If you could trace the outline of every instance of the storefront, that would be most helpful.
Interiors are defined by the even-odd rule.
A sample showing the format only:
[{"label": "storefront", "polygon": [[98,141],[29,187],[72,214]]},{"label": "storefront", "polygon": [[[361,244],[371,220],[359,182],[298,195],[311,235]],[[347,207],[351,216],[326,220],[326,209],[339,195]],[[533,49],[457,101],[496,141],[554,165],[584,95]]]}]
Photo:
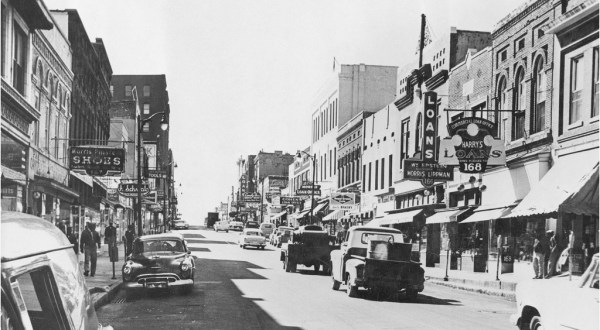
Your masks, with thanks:
[{"label": "storefront", "polygon": [[460,254],[461,248],[460,246],[458,222],[462,220],[472,213],[473,207],[462,207],[460,208],[455,208],[437,209],[436,212],[426,218],[425,222],[426,234],[426,242],[420,251],[425,252],[425,263],[427,267],[434,267],[436,266],[444,268],[446,267],[447,258],[442,258],[450,254],[453,261],[449,269],[457,269],[458,265],[455,261]]},{"label": "storefront", "polygon": [[1,164],[2,179],[1,183],[2,189],[2,211],[8,211],[25,212],[26,200],[25,201],[27,182],[26,174],[27,164],[27,147],[8,134],[2,131],[1,152]]}]

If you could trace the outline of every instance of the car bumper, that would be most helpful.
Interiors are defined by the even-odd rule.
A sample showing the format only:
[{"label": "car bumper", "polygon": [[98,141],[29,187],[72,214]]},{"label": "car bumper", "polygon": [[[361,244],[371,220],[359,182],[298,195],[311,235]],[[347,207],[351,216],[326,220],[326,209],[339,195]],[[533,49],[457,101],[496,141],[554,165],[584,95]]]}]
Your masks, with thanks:
[{"label": "car bumper", "polygon": [[175,274],[171,273],[158,273],[160,274],[144,275],[139,275],[136,280],[123,282],[123,287],[127,289],[138,288],[166,288],[182,286],[193,285],[194,283],[192,278],[184,279]]},{"label": "car bumper", "polygon": [[266,243],[245,243],[247,242],[243,243],[243,245],[248,246],[254,246],[261,247],[266,246]]}]

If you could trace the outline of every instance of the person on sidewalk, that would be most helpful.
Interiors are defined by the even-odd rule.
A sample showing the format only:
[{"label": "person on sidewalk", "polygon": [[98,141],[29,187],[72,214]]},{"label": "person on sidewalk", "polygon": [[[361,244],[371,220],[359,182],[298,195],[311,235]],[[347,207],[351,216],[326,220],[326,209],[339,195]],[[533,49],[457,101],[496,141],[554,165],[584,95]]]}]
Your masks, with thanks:
[{"label": "person on sidewalk", "polygon": [[85,257],[84,266],[84,275],[86,276],[90,275],[93,276],[95,275],[97,259],[97,248],[99,249],[101,245],[100,238],[99,234],[95,230],[95,224],[91,223],[88,223],[85,230],[82,232],[80,240],[80,248]]},{"label": "person on sidewalk", "polygon": [[534,251],[533,264],[535,275],[534,279],[540,279],[544,278],[545,274],[545,252],[546,248],[544,245],[544,239],[543,235],[539,235],[535,238],[533,248]]},{"label": "person on sidewalk", "polygon": [[133,247],[133,242],[135,238],[134,227],[133,225],[128,225],[128,228],[125,234],[125,256],[127,256],[132,253]]},{"label": "person on sidewalk", "polygon": [[554,231],[550,230],[547,233],[549,240],[549,250],[548,269],[547,274],[545,278],[548,278],[552,276],[556,275],[557,269],[557,262],[560,255],[560,249],[557,242],[557,237]]},{"label": "person on sidewalk", "polygon": [[113,250],[116,245],[117,241],[116,236],[117,234],[116,229],[113,225],[113,221],[109,219],[109,226],[106,227],[104,235],[105,244],[107,244],[108,249],[109,257],[112,257]]}]

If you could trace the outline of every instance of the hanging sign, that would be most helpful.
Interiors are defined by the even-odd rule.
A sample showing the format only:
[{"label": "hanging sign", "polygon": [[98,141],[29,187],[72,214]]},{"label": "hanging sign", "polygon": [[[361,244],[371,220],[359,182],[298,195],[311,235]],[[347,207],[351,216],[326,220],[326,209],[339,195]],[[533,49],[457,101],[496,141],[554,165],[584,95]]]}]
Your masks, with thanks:
[{"label": "hanging sign", "polygon": [[143,184],[141,185],[141,189],[138,189],[139,187],[137,183],[121,183],[118,187],[118,191],[122,196],[127,197],[138,197],[138,190],[140,190],[142,196],[149,194],[150,190],[148,184]]},{"label": "hanging sign", "polygon": [[330,199],[329,209],[334,210],[351,210],[356,207],[355,200],[355,193],[332,193]]},{"label": "hanging sign", "polygon": [[405,179],[417,181],[421,181],[422,185],[426,187],[431,187],[437,181],[453,181],[453,168],[445,165],[438,164],[437,161],[436,144],[438,127],[437,126],[437,93],[429,91],[422,94],[424,98],[423,134],[421,159],[405,159],[403,162],[403,173]]},{"label": "hanging sign", "polygon": [[124,169],[125,157],[125,150],[121,148],[106,147],[98,146],[91,147],[71,147],[69,151],[70,165],[70,170],[84,170],[88,175],[101,176],[112,174],[122,173]]},{"label": "hanging sign", "polygon": [[242,200],[245,202],[256,203],[260,203],[261,199],[261,195],[257,194],[244,194],[241,196],[243,196]]},{"label": "hanging sign", "polygon": [[280,205],[301,205],[303,202],[303,198],[302,198],[295,196],[281,196],[280,199]]},{"label": "hanging sign", "polygon": [[161,170],[152,169],[148,170],[148,178],[166,179],[167,177],[167,175],[166,170]]},{"label": "hanging sign", "polygon": [[450,165],[458,165],[461,173],[480,173],[485,172],[487,165],[505,165],[506,161],[506,157],[504,145],[504,141],[495,138],[497,131],[497,127],[495,123],[485,119],[476,117],[462,118],[449,124],[448,131],[451,137],[444,139],[440,142],[439,164]]}]

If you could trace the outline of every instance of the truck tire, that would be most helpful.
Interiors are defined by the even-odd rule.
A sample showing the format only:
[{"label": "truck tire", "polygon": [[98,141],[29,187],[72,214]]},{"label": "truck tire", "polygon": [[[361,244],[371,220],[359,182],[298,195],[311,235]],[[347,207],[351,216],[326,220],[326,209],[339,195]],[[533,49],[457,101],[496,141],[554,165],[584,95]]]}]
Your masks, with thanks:
[{"label": "truck tire", "polygon": [[284,268],[286,272],[291,272],[291,266],[289,260],[289,259],[286,255],[284,263]]},{"label": "truck tire", "polygon": [[332,275],[332,290],[336,291],[339,290],[341,283],[340,281],[335,280],[335,279]]},{"label": "truck tire", "polygon": [[348,276],[347,286],[346,290],[347,296],[353,298],[358,296],[358,287],[355,285],[350,284],[352,283],[350,276]]},{"label": "truck tire", "polygon": [[320,264],[318,263],[313,266],[314,268],[315,273],[318,273],[320,269]]},{"label": "truck tire", "polygon": [[532,330],[534,330],[543,329],[543,325],[542,320],[540,316],[537,315],[531,318],[529,329]]},{"label": "truck tire", "polygon": [[296,263],[292,261],[288,266],[290,268],[290,272],[295,273],[297,269],[297,265]]}]

